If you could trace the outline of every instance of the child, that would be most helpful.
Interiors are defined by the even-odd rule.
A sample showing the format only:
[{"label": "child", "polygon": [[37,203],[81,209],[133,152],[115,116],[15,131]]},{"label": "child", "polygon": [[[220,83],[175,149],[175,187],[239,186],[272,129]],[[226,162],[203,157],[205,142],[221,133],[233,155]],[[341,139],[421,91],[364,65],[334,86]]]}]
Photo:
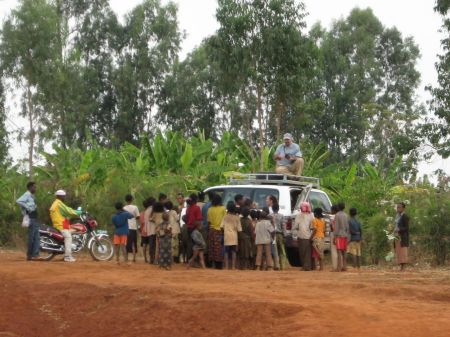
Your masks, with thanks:
[{"label": "child", "polygon": [[122,208],[126,211],[134,216],[128,220],[128,224],[129,230],[127,240],[127,253],[133,253],[133,262],[136,262],[137,246],[137,234],[138,226],[137,221],[139,220],[140,214],[137,206],[133,205],[132,203],[134,199],[132,195],[130,193],[124,197],[127,205]]},{"label": "child", "polygon": [[334,241],[338,255],[338,261],[337,270],[338,272],[342,271],[346,271],[346,256],[347,244],[349,233],[349,222],[347,214],[344,212],[345,206],[344,202],[340,202],[337,206],[339,211],[336,213],[335,218],[334,237]]},{"label": "child", "polygon": [[203,222],[196,222],[196,226],[194,230],[193,230],[191,234],[191,238],[194,244],[193,247],[193,255],[189,261],[187,266],[187,270],[188,269],[192,266],[195,261],[196,258],[199,257],[201,266],[205,270],[204,253],[206,246],[206,244],[204,239],[201,233],[202,223]]},{"label": "child", "polygon": [[128,263],[128,256],[126,247],[127,243],[127,238],[129,229],[128,226],[128,220],[134,218],[134,216],[123,209],[123,205],[122,202],[116,202],[115,206],[117,213],[112,217],[112,221],[115,227],[114,238],[113,237],[114,249],[117,263],[120,264],[120,259],[119,261],[120,254],[120,250],[122,250],[124,257],[124,261]]},{"label": "child", "polygon": [[275,202],[272,206],[273,215],[272,213],[272,220],[275,231],[275,245],[274,249],[277,253],[277,255],[273,255],[278,257],[278,261],[275,262],[275,267],[277,267],[282,271],[285,267],[286,256],[284,244],[284,232],[285,232],[283,215],[278,213],[279,211],[279,204]]},{"label": "child", "polygon": [[238,233],[238,245],[239,263],[241,269],[249,269],[251,265],[251,261],[254,256],[253,252],[254,248],[253,238],[252,237],[254,229],[251,219],[249,217],[250,213],[250,209],[248,207],[244,207],[241,212],[242,217],[240,219],[242,231]]},{"label": "child", "polygon": [[141,212],[140,219],[140,226],[141,242],[141,246],[143,250],[144,259],[147,264],[148,262],[149,249],[148,248],[150,240],[150,227],[149,216],[151,212],[153,203],[154,203],[154,198],[149,198],[143,201],[144,210]]},{"label": "child", "polygon": [[221,228],[224,232],[224,246],[225,250],[224,263],[224,269],[229,269],[229,258],[231,254],[232,263],[231,267],[234,271],[236,268],[236,262],[238,239],[238,232],[241,232],[242,230],[240,219],[236,205],[230,201],[227,206],[227,213],[224,217],[221,224]]},{"label": "child", "polygon": [[172,202],[168,200],[165,204],[165,208],[169,216],[169,221],[168,219],[171,229],[172,227],[172,256],[175,263],[179,263],[179,251],[180,231],[181,233],[178,217],[178,213],[172,208],[174,207]]},{"label": "child", "polygon": [[172,229],[169,222],[169,213],[165,212],[162,216],[162,222],[157,224],[156,231],[158,236],[159,242],[159,268],[164,268],[169,271],[171,267],[172,257]]},{"label": "child", "polygon": [[362,230],[361,225],[356,218],[357,212],[357,208],[352,208],[349,210],[350,218],[349,224],[350,236],[350,242],[348,246],[348,252],[352,255],[353,259],[353,267],[360,269],[361,263],[361,250]]},{"label": "child", "polygon": [[256,236],[255,238],[255,242],[257,250],[255,266],[255,270],[261,268],[263,251],[265,252],[266,260],[267,270],[273,270],[273,262],[271,252],[271,243],[273,239],[274,233],[274,229],[271,222],[268,217],[266,212],[262,211],[255,217],[259,220],[256,222],[255,231]]},{"label": "child", "polygon": [[158,241],[156,229],[156,226],[160,224],[163,220],[162,221],[162,216],[164,213],[164,205],[159,202],[155,202],[153,205],[151,214],[150,215],[150,222],[151,224],[155,229],[151,231],[155,234],[150,236],[150,264],[158,264],[159,250],[158,245]]},{"label": "child", "polygon": [[330,224],[331,228],[330,237],[330,249],[331,253],[332,269],[333,271],[337,271],[338,259],[336,246],[334,242],[334,234],[335,220],[335,216],[338,211],[338,209],[337,205],[332,205],[331,209]]},{"label": "child", "polygon": [[323,271],[324,246],[325,228],[325,222],[323,219],[323,210],[320,208],[315,208],[313,212],[314,214],[314,218],[312,221],[312,233],[311,237],[313,250],[312,255],[316,262],[316,266],[318,263],[320,267],[320,271]]}]

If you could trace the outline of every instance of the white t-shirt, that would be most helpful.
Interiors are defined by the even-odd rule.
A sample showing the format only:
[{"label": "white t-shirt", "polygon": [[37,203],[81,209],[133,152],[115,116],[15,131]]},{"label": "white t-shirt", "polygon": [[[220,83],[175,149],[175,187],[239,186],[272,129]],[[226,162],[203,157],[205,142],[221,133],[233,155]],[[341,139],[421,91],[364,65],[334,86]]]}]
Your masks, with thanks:
[{"label": "white t-shirt", "polygon": [[136,217],[139,217],[140,215],[139,211],[137,206],[133,205],[125,205],[123,209],[133,215],[133,218],[128,220],[128,223],[129,229],[133,230],[137,230],[138,229],[137,224]]}]

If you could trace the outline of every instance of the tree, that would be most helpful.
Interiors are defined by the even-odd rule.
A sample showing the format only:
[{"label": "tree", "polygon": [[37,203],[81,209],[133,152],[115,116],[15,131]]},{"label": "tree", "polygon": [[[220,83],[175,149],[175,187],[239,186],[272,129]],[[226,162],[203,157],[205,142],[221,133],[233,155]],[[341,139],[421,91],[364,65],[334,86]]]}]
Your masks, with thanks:
[{"label": "tree", "polygon": [[316,115],[316,122],[311,128],[311,135],[315,141],[325,141],[332,153],[331,160],[337,162],[348,158],[358,161],[370,159],[387,166],[398,156],[413,154],[418,145],[414,125],[418,118],[421,110],[415,103],[415,91],[419,83],[419,74],[414,67],[419,56],[419,51],[412,38],[403,38],[396,28],[385,28],[370,9],[354,9],[347,18],[336,21],[328,32],[316,26],[310,34],[315,40],[320,50],[322,70],[318,72],[319,78],[318,82],[322,81],[323,89],[316,92],[322,96],[324,112]]},{"label": "tree", "polygon": [[157,127],[156,120],[156,106],[166,77],[170,74],[173,65],[177,58],[180,47],[181,37],[177,22],[177,7],[172,3],[162,6],[159,0],[146,0],[141,4],[135,7],[127,17],[118,42],[119,46],[118,66],[114,76],[115,96],[117,100],[116,115],[114,126],[113,143],[117,145],[125,141],[138,143],[140,134],[145,131],[151,134],[155,134]]},{"label": "tree", "polygon": [[435,65],[438,75],[438,86],[429,88],[433,97],[430,103],[431,109],[438,121],[429,123],[426,130],[428,133],[430,141],[436,148],[439,154],[446,158],[450,156],[450,19],[448,16],[450,5],[450,0],[437,0],[435,10],[443,16],[443,22],[442,31],[445,36],[441,41],[441,46],[444,53],[438,56],[438,61]]},{"label": "tree", "polygon": [[[226,123],[223,117],[221,102],[222,97],[219,88],[219,78],[216,64],[209,62],[208,56],[209,47],[206,42],[187,56],[183,62],[176,62],[173,67],[172,73],[166,78],[160,98],[158,103],[159,109],[157,116],[160,123],[164,123],[169,129],[182,132],[187,137],[188,137],[204,132],[205,137],[217,140],[226,128]],[[187,122],[190,127],[185,127]]]},{"label": "tree", "polygon": [[[272,0],[268,1],[260,0],[245,1],[231,0],[220,0],[216,16],[220,26],[216,35],[209,40],[214,52],[212,56],[219,65],[224,83],[228,84],[228,95],[244,97],[254,96],[256,114],[251,114],[249,126],[253,129],[254,115],[256,119],[259,149],[262,163],[263,149],[266,141],[279,137],[286,107],[290,106],[293,95],[297,95],[303,74],[310,64],[310,59],[304,48],[306,42],[301,30],[305,25],[304,20],[305,12],[303,3],[292,0]],[[268,132],[270,120],[275,126],[275,138]]]},{"label": "tree", "polygon": [[22,113],[28,120],[28,128],[27,139],[29,144],[28,149],[29,175],[33,176],[33,162],[39,134],[46,117],[38,102],[38,89],[40,84],[47,79],[47,74],[51,73],[51,66],[54,60],[54,51],[58,43],[58,35],[56,30],[58,19],[53,7],[44,0],[22,0],[18,8],[14,10],[4,24],[2,30],[0,52],[1,67],[5,75],[13,79],[17,87],[23,90],[22,101]]},{"label": "tree", "polygon": [[6,164],[8,157],[8,151],[9,147],[8,134],[9,134],[6,129],[6,119],[7,117],[5,109],[5,94],[2,77],[0,75],[0,166]]}]

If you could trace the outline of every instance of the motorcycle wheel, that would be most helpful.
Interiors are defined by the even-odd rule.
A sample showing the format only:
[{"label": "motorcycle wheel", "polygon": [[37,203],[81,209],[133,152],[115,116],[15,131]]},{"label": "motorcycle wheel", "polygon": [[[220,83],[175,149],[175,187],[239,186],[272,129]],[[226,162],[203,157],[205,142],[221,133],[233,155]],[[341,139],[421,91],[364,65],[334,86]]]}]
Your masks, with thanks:
[{"label": "motorcycle wheel", "polygon": [[89,251],[93,259],[99,261],[106,261],[110,260],[113,256],[114,252],[113,245],[111,241],[107,238],[103,237],[96,240],[94,240],[91,245]]},{"label": "motorcycle wheel", "polygon": [[53,252],[45,250],[42,249],[42,244],[48,243],[53,244],[57,244],[57,242],[53,239],[49,237],[43,236],[41,236],[40,240],[40,244],[41,248],[40,249],[40,255],[41,259],[45,261],[49,261],[53,259],[56,254],[57,253]]}]

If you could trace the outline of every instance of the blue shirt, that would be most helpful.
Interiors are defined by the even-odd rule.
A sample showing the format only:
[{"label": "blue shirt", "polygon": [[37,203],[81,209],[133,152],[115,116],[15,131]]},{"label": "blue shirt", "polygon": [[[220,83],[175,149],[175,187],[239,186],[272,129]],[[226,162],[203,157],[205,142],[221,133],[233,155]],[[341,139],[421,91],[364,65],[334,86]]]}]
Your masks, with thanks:
[{"label": "blue shirt", "polygon": [[277,148],[275,154],[276,155],[280,155],[284,158],[282,159],[277,161],[277,164],[281,166],[287,166],[291,164],[292,164],[291,160],[286,159],[285,156],[286,154],[290,156],[293,160],[296,157],[302,157],[302,153],[298,144],[293,143],[289,146],[285,146],[285,144],[280,144]]},{"label": "blue shirt", "polygon": [[202,208],[202,210],[203,226],[206,230],[208,227],[208,220],[207,218],[208,210],[211,206],[212,205],[211,201],[208,201]]},{"label": "blue shirt", "polygon": [[16,203],[20,205],[21,209],[23,215],[28,214],[34,213],[37,217],[37,207],[34,196],[30,191],[26,191],[20,198],[16,200]]},{"label": "blue shirt", "polygon": [[362,233],[362,231],[360,223],[354,218],[350,218],[349,223],[349,228],[351,236],[350,242],[351,241],[361,241]]},{"label": "blue shirt", "polygon": [[135,217],[127,211],[120,210],[122,211],[118,211],[112,218],[112,221],[115,227],[115,235],[128,235],[129,230],[128,225],[128,219],[131,219]]}]

